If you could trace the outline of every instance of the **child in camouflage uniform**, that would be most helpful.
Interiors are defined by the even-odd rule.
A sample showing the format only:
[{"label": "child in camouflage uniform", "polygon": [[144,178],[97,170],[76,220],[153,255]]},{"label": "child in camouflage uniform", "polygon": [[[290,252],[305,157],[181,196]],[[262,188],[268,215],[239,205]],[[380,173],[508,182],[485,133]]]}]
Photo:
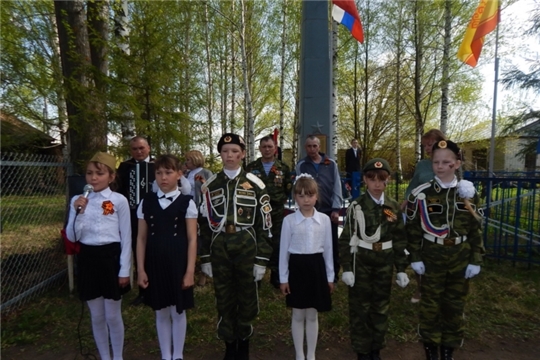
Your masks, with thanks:
[{"label": "child in camouflage uniform", "polygon": [[349,310],[351,343],[360,360],[380,360],[380,350],[385,347],[385,336],[388,326],[388,312],[394,265],[397,271],[397,284],[402,287],[407,286],[409,279],[405,272],[408,263],[405,251],[407,245],[402,214],[398,203],[384,193],[391,171],[388,161],[378,158],[368,161],[363,170],[363,180],[368,190],[352,202],[348,210],[344,228],[339,240],[340,257],[343,268],[342,280],[349,286]]},{"label": "child in camouflage uniform", "polygon": [[218,337],[226,342],[226,351],[224,360],[249,360],[249,339],[253,332],[252,323],[259,312],[257,282],[263,278],[272,249],[268,239],[271,229],[271,211],[270,198],[262,181],[255,175],[245,172],[241,166],[245,153],[245,142],[238,134],[226,133],[220,139],[217,147],[223,162],[223,170],[209,178],[201,189],[203,197],[201,213],[208,220],[201,223],[200,231],[202,240],[201,257],[201,270],[207,275],[214,278],[214,288],[219,319],[218,326]]},{"label": "child in camouflage uniform", "polygon": [[481,234],[481,215],[478,208],[478,197],[472,182],[457,179],[455,173],[461,165],[461,152],[457,144],[450,141],[441,140],[433,145],[432,160],[435,178],[413,190],[408,200],[407,215],[408,220],[406,227],[409,241],[408,248],[411,254],[411,266],[417,274],[422,275],[420,309],[419,318],[420,322],[419,331],[428,360],[439,360],[439,346],[441,359],[446,360],[453,360],[453,350],[462,344],[464,328],[463,313],[470,279],[479,273],[484,249]]}]

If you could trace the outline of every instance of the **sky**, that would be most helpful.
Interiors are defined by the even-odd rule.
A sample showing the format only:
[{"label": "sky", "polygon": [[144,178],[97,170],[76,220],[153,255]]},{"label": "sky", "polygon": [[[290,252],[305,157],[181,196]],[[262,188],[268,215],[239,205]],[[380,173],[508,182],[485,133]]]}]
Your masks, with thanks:
[{"label": "sky", "polygon": [[[504,0],[501,14],[501,22],[499,26],[499,81],[504,71],[514,66],[525,72],[529,71],[532,62],[540,63],[540,36],[532,37],[521,37],[522,32],[530,26],[527,21],[532,10],[540,5],[540,0],[519,0],[510,6],[504,7]],[[496,35],[495,31],[489,34],[484,45],[485,52],[481,56],[477,67],[484,77],[483,98],[490,115],[493,107],[494,81],[495,74],[493,53],[495,49]],[[531,92],[526,93],[505,89],[499,82],[497,96],[497,111],[505,112],[514,104],[524,103],[536,108],[540,107],[540,94],[535,94]]]}]

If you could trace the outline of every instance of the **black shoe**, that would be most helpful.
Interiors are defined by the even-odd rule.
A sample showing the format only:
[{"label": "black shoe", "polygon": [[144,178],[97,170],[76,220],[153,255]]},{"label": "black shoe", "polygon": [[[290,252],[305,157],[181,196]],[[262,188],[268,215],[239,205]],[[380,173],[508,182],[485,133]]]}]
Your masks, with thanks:
[{"label": "black shoe", "polygon": [[371,359],[374,360],[381,360],[380,354],[380,350],[373,350],[371,353]]},{"label": "black shoe", "polygon": [[236,360],[249,360],[249,339],[244,339],[246,340],[238,340],[238,346]]},{"label": "black shoe", "polygon": [[357,359],[360,360],[370,360],[372,359],[371,354],[367,354],[357,353]]},{"label": "black shoe", "polygon": [[423,343],[423,345],[425,352],[426,356],[426,360],[439,360],[438,347],[438,345],[433,343]]},{"label": "black shoe", "polygon": [[139,305],[143,304],[144,300],[144,296],[140,294],[129,304],[132,306],[139,306]]},{"label": "black shoe", "polygon": [[441,345],[440,350],[440,355],[441,360],[453,360],[453,348],[444,346],[445,345]]},{"label": "black shoe", "polygon": [[237,341],[233,341],[235,342],[225,342],[226,346],[226,350],[224,359],[222,360],[236,360],[237,358]]}]

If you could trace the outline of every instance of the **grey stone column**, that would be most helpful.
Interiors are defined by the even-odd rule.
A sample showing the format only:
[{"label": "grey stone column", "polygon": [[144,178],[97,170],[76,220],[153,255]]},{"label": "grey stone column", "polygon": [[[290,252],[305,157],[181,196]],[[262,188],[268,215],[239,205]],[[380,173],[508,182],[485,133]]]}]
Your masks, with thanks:
[{"label": "grey stone column", "polygon": [[326,139],[326,150],[323,141],[321,143],[322,151],[332,156],[333,152],[332,138],[333,134],[331,123],[332,118],[331,109],[331,53],[329,43],[330,34],[329,29],[329,6],[327,0],[303,0],[301,32],[300,88],[299,122],[300,126],[299,158],[305,157],[304,140],[310,134],[324,135]]}]

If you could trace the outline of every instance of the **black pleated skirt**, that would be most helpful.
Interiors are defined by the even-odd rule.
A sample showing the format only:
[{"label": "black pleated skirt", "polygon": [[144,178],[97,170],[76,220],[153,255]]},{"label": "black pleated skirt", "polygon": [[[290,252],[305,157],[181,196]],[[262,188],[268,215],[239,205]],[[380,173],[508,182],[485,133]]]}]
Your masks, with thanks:
[{"label": "black pleated skirt", "polygon": [[290,293],[286,297],[286,306],[301,309],[314,308],[319,312],[331,311],[331,296],[327,276],[325,263],[322,253],[314,254],[290,254],[289,263],[289,281]]},{"label": "black pleated skirt", "polygon": [[99,297],[103,297],[107,299],[120,300],[122,295],[126,293],[131,289],[130,284],[122,289],[119,285],[120,255],[121,251],[121,247],[119,242],[109,244],[100,246],[94,246],[86,245],[81,243],[80,253],[78,255],[78,287],[79,297],[81,301],[86,301],[95,299]]},{"label": "black pleated skirt", "polygon": [[148,277],[149,283],[148,287],[145,291],[144,302],[154,310],[159,310],[171,306],[175,306],[177,313],[181,314],[183,311],[194,307],[194,298],[193,287],[182,289],[183,278],[186,272],[187,264],[187,240],[174,238],[166,239],[149,239],[146,250],[145,263],[145,269]]}]

